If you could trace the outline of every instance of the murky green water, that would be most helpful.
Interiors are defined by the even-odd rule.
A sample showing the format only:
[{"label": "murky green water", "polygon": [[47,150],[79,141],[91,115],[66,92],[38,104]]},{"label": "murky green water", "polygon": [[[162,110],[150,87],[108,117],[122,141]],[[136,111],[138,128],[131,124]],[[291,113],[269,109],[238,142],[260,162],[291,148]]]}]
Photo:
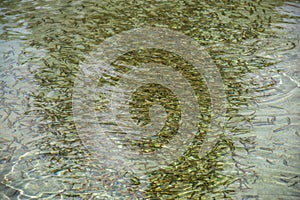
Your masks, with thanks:
[{"label": "murky green water", "polygon": [[[299,91],[300,73],[299,63],[300,5],[299,1],[221,1],[217,2],[205,1],[25,1],[1,1],[0,6],[0,46],[0,82],[1,107],[0,112],[0,145],[1,149],[0,172],[1,183],[0,187],[1,199],[262,199],[300,199],[299,148],[300,136],[299,109]],[[211,100],[203,77],[186,61],[175,54],[157,49],[130,52],[120,57],[114,64],[120,73],[126,73],[127,69],[121,66],[137,66],[143,63],[153,62],[170,66],[180,72],[191,85],[197,97],[201,113],[195,138],[186,153],[168,166],[149,172],[140,177],[131,172],[117,171],[99,163],[82,142],[73,120],[72,99],[75,78],[78,73],[80,64],[85,63],[88,57],[106,38],[130,29],[150,26],[170,29],[180,32],[194,39],[206,49],[221,73],[226,93],[226,120],[218,134],[219,139],[206,157],[200,157],[199,152],[211,120]],[[139,141],[131,141],[130,145],[138,147],[140,151],[152,151],[167,142],[178,129],[180,118],[180,105],[172,92],[158,85],[152,84],[137,89],[132,98],[131,109],[132,118],[141,124],[147,124],[149,120],[148,109],[154,102],[164,106],[167,115],[165,124],[162,130],[156,137]],[[108,75],[98,83],[118,81]],[[98,110],[104,109],[100,101],[106,98],[100,97]]]}]

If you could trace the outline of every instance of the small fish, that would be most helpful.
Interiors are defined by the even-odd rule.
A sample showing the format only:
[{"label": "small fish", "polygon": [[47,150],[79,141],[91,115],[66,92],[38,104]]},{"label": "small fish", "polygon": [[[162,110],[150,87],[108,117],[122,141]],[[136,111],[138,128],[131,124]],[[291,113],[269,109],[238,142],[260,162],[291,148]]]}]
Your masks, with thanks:
[{"label": "small fish", "polygon": [[280,178],[282,179],[278,179],[281,181],[285,183],[288,183],[290,181]]},{"label": "small fish", "polygon": [[279,109],[284,109],[284,108],[276,106],[269,105],[269,107]]},{"label": "small fish", "polygon": [[292,124],[291,123],[291,120],[288,116],[287,119],[288,125]]},{"label": "small fish", "polygon": [[299,183],[299,181],[298,181],[296,182],[295,182],[292,184],[287,187],[290,187],[294,186]]},{"label": "small fish", "polygon": [[272,152],[274,151],[270,148],[264,147],[259,147],[259,149]]},{"label": "small fish", "polygon": [[274,133],[276,133],[284,130],[285,128],[285,126],[281,127],[278,128],[273,130]]},{"label": "small fish", "polygon": [[272,163],[269,159],[266,159],[266,160],[268,163],[273,165],[273,161]]},{"label": "small fish", "polygon": [[273,116],[272,120],[271,118],[271,122],[273,125],[276,120],[276,116]]}]

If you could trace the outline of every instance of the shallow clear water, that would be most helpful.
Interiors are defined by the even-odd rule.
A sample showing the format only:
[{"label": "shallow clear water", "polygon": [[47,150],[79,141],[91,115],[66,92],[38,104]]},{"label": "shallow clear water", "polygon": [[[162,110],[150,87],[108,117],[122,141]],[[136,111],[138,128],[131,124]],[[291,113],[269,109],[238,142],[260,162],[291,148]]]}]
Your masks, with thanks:
[{"label": "shallow clear water", "polygon": [[[300,88],[299,46],[300,38],[300,1],[246,1],[242,2],[178,1],[71,1],[24,1],[1,1],[0,6],[0,95],[1,99],[0,116],[0,181],[1,199],[201,199],[299,199],[300,179],[299,168],[300,116],[299,110]],[[73,107],[74,82],[80,71],[80,66],[85,65],[90,56],[105,39],[128,30],[142,27],[167,28],[184,34],[195,40],[205,48],[221,74],[227,99],[225,119],[217,133],[218,139],[206,156],[199,156],[205,135],[209,133],[212,116],[210,95],[205,80],[188,62],[178,55],[159,49],[149,49],[129,52],[119,57],[114,64],[116,72],[126,74],[130,67],[152,62],[169,66],[182,74],[185,80],[188,80],[197,98],[201,113],[194,139],[185,153],[168,165],[139,175],[127,169],[120,170],[113,167],[111,159],[120,155],[99,153],[100,159],[87,146],[74,122]],[[159,134],[153,139],[133,140],[126,144],[142,152],[152,151],[169,141],[180,125],[180,103],[172,91],[154,84],[149,84],[136,90],[130,102],[132,118],[142,125],[148,124],[150,120],[158,114],[157,122],[166,120]],[[108,69],[99,84],[109,83],[113,85],[118,82]],[[99,95],[97,111],[105,111],[106,97]],[[153,104],[158,106],[159,113],[151,109]],[[98,116],[99,123],[104,119]]]}]

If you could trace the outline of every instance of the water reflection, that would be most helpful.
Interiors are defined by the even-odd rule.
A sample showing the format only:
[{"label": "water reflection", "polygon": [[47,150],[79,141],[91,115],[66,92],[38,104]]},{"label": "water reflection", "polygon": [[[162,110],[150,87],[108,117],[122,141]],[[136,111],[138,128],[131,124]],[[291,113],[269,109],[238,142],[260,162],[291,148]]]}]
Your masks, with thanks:
[{"label": "water reflection", "polygon": [[[114,2],[106,1],[74,1],[70,3],[62,1],[2,1],[1,6],[1,99],[1,189],[6,188],[2,196],[20,197],[22,199],[32,198],[67,199],[78,198],[89,199],[136,199],[140,198],[159,199],[199,199],[200,197],[210,199],[237,198],[252,199],[259,198],[260,193],[265,200],[270,194],[300,196],[296,190],[299,186],[298,165],[299,151],[295,143],[289,141],[299,141],[299,114],[293,111],[298,106],[296,93],[299,87],[298,69],[293,68],[299,60],[295,38],[285,38],[286,34],[282,29],[287,27],[299,35],[299,29],[287,25],[290,23],[299,25],[299,4],[280,1],[219,2],[201,1],[118,1]],[[97,164],[78,137],[72,117],[72,98],[73,82],[78,70],[78,64],[106,38],[122,31],[145,26],[164,27],[181,32],[195,39],[207,49],[222,74],[226,88],[228,104],[226,116],[228,120],[220,139],[208,156],[204,158],[198,158],[199,149],[209,121],[209,102],[201,104],[206,115],[201,116],[198,134],[192,147],[183,156],[166,168],[154,171],[143,178],[127,173],[114,171]],[[189,78],[198,92],[199,98],[207,98],[207,92],[202,82],[193,80],[193,73],[188,70],[188,63],[168,53],[152,50],[148,52],[132,52],[120,58],[119,63],[135,65],[148,59],[163,64],[172,64]],[[287,95],[290,95],[289,101],[294,102],[296,106],[285,106]],[[148,119],[141,114],[136,118]],[[275,176],[276,183],[271,178],[267,176]],[[267,186],[268,190],[260,191]],[[286,111],[290,115],[282,115]]]}]

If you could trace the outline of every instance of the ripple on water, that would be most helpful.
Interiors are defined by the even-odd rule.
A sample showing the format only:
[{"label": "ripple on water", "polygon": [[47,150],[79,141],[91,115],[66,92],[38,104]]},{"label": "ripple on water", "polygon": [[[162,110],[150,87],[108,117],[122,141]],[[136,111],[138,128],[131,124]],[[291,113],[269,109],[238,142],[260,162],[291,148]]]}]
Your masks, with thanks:
[{"label": "ripple on water", "polygon": [[264,69],[258,72],[252,73],[247,75],[244,80],[250,83],[249,86],[250,86],[249,90],[251,91],[251,98],[256,99],[257,102],[262,103],[268,103],[278,101],[284,101],[290,96],[296,93],[300,86],[298,82],[291,77],[286,74],[275,71],[271,71],[270,69]]}]

